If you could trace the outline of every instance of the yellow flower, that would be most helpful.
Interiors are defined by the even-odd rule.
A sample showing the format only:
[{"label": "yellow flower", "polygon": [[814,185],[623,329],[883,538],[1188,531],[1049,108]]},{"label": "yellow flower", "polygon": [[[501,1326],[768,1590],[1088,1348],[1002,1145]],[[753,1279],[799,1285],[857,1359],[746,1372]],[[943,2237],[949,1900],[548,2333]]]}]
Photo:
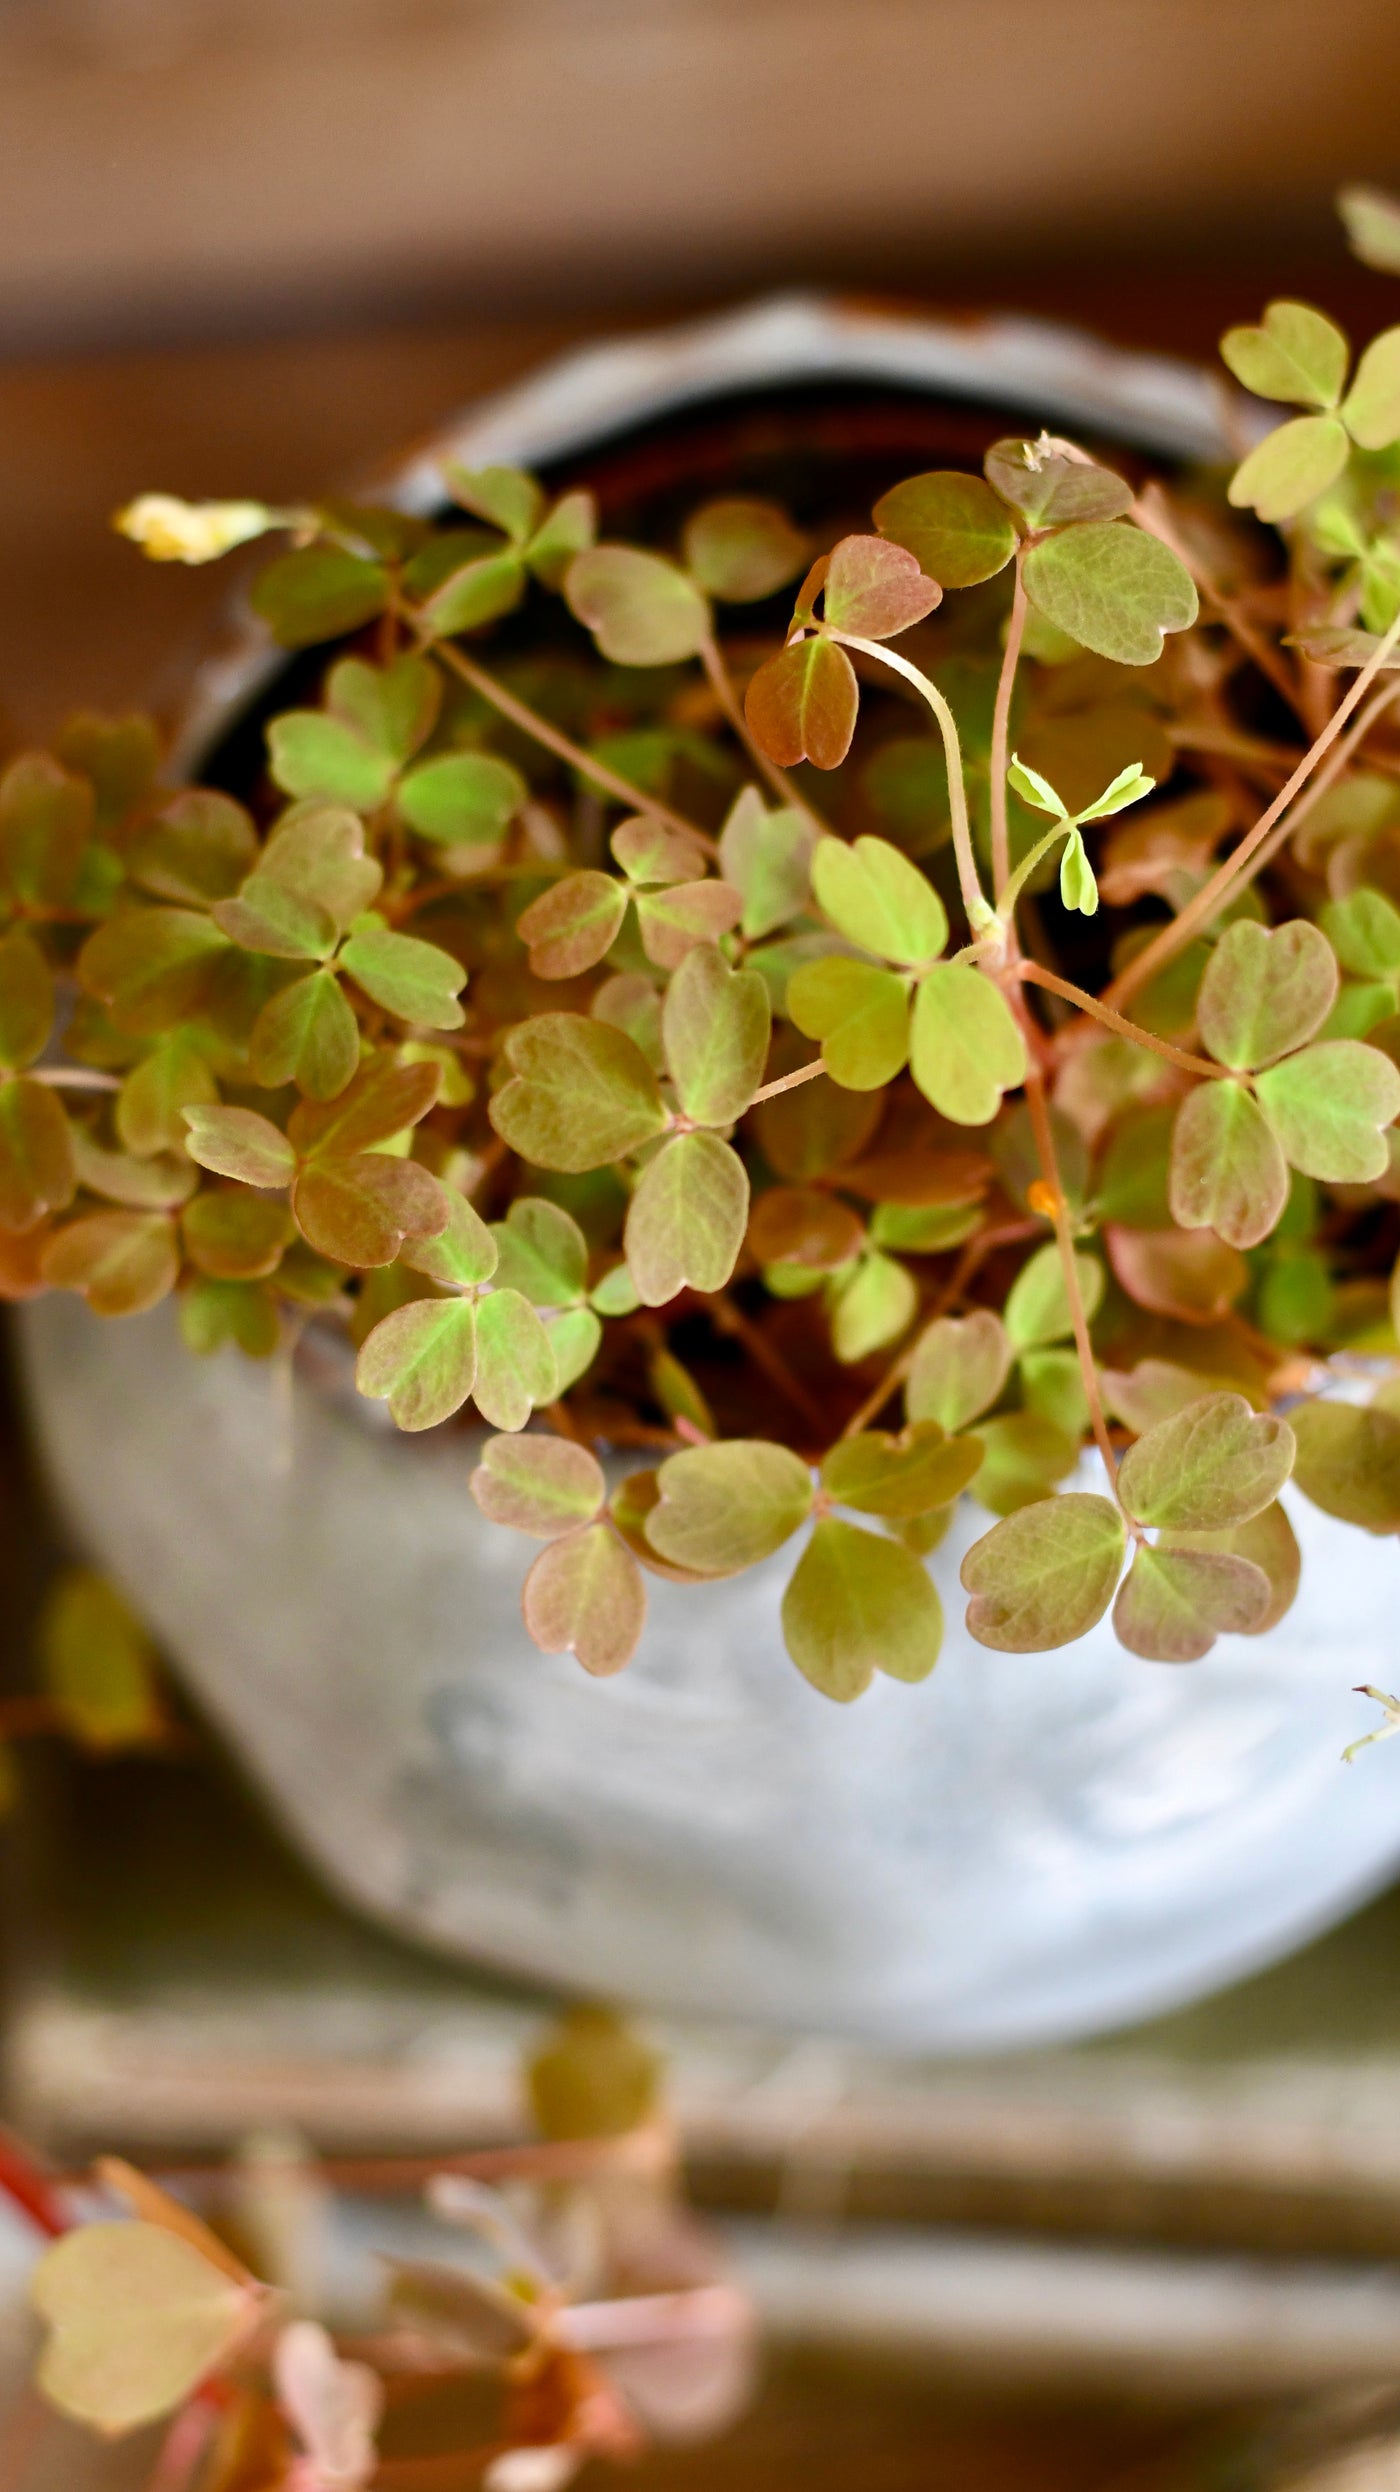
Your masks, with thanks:
[{"label": "yellow flower", "polygon": [[194,504],[166,494],[147,492],[116,513],[113,524],[117,531],[136,543],[153,560],[200,564],[218,559],[228,551],[282,523],[280,514],[256,501],[208,501]]}]

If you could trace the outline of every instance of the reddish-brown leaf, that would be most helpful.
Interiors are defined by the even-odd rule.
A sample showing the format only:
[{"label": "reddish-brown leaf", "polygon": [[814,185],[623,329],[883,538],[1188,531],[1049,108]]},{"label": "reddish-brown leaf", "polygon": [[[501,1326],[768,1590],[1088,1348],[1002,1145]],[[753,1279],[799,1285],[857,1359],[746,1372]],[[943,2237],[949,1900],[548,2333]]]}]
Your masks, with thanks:
[{"label": "reddish-brown leaf", "polygon": [[795,642],[759,668],[749,685],[745,703],[746,720],[755,738],[770,759],[787,768],[809,758],[819,769],[834,769],[844,760],[854,733],[858,709],[858,688],[854,669],[845,651],[820,634]]},{"label": "reddish-brown leaf", "polygon": [[446,1227],[450,1208],[447,1195],[427,1170],[414,1162],[367,1153],[312,1159],[300,1169],[292,1190],[292,1210],[304,1238],[318,1253],[355,1268],[368,1269],[392,1262],[406,1237],[434,1237]]},{"label": "reddish-brown leaf", "polygon": [[387,1052],[368,1061],[347,1088],[330,1103],[303,1102],[292,1112],[287,1131],[295,1150],[304,1157],[333,1155],[343,1157],[367,1151],[418,1123],[436,1101],[441,1082],[441,1065],[436,1059],[399,1064]]},{"label": "reddish-brown leaf", "polygon": [[825,584],[824,611],[827,622],[836,630],[876,641],[898,635],[932,612],[942,600],[942,586],[922,573],[917,557],[902,545],[876,535],[851,535],[841,540],[831,552]]},{"label": "reddish-brown leaf", "polygon": [[179,1273],[179,1255],[174,1221],[166,1214],[113,1210],[85,1216],[52,1233],[44,1256],[43,1269],[47,1285],[78,1290],[96,1313],[109,1317],[142,1313],[168,1295]]},{"label": "reddish-brown leaf", "polygon": [[72,1198],[77,1181],[71,1131],[64,1108],[52,1088],[24,1077],[0,1082],[0,1229],[21,1233],[35,1227],[48,1212],[64,1208]]},{"label": "reddish-brown leaf", "polygon": [[746,1234],[750,1252],[762,1263],[791,1262],[822,1270],[833,1270],[855,1257],[864,1241],[864,1227],[858,1215],[838,1198],[813,1188],[778,1186],[756,1197]]},{"label": "reddish-brown leaf", "polygon": [[533,1640],[546,1652],[571,1651],[592,1675],[611,1675],[625,1666],[635,1651],[646,1618],[646,1596],[640,1568],[608,1523],[599,1520],[550,1543],[531,1567],[522,1597],[525,1620]]},{"label": "reddish-brown leaf", "polygon": [[1207,1230],[1136,1231],[1110,1224],[1104,1234],[1115,1275],[1130,1298],[1146,1309],[1204,1327],[1220,1321],[1244,1290],[1250,1273],[1242,1253]]}]

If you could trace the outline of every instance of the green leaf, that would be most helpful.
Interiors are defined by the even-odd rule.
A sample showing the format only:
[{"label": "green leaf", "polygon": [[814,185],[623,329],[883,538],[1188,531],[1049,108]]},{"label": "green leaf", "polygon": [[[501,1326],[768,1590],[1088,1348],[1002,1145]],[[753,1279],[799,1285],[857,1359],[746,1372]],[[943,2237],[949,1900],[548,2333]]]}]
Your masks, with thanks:
[{"label": "green leaf", "polygon": [[17,1072],[35,1061],[44,1051],[54,1022],[55,998],[53,977],[44,953],[28,929],[20,925],[0,938],[0,1065]]},{"label": "green leaf", "polygon": [[993,1649],[1017,1652],[1046,1651],[1073,1642],[1099,1622],[1113,1597],[1127,1542],[1122,1518],[1110,1500],[1098,1495],[1069,1493],[1025,1506],[1002,1521],[968,1551],[961,1568],[962,1587],[971,1595],[966,1622],[975,1640]]},{"label": "green leaf", "polygon": [[1062,852],[1059,880],[1060,899],[1065,909],[1091,916],[1097,913],[1099,898],[1096,881],[1079,830],[1074,829]]},{"label": "green leaf", "polygon": [[1256,1069],[1302,1046],[1324,1022],[1337,995],[1337,962],[1325,935],[1308,920],[1297,919],[1272,931],[1252,920],[1240,919],[1228,926],[1212,954],[1200,987],[1197,1018],[1203,1042],[1218,1061],[1236,1070]]},{"label": "green leaf", "polygon": [[79,953],[78,974],[84,989],[105,1005],[118,1029],[132,1035],[154,1035],[197,1014],[206,996],[216,959],[228,952],[227,940],[206,916],[177,908],[127,909],[98,928]]},{"label": "green leaf", "polygon": [[1079,811],[1078,819],[1081,824],[1111,817],[1144,798],[1152,792],[1158,782],[1143,770],[1141,764],[1135,762],[1124,767],[1096,799]]},{"label": "green leaf", "polygon": [[255,1187],[278,1188],[289,1184],[295,1172],[296,1154],[290,1141],[271,1121],[256,1112],[238,1107],[195,1103],[184,1109],[188,1153],[200,1166]]},{"label": "green leaf", "polygon": [[286,1205],[241,1186],[202,1189],[185,1207],[181,1221],[186,1252],[191,1262],[210,1277],[222,1280],[264,1279],[275,1271],[294,1230]]},{"label": "green leaf", "polygon": [[1097,521],[1068,528],[1031,547],[1023,569],[1027,595],[1040,613],[1084,647],[1124,665],[1151,665],[1161,654],[1165,633],[1185,629],[1197,619],[1198,601],[1194,584],[1178,557],[1154,537],[1128,523]]},{"label": "green leaf", "polygon": [[91,1753],[110,1754],[146,1744],[162,1735],[165,1725],[156,1652],[149,1634],[131,1611],[114,1584],[90,1568],[64,1568],[47,1597],[39,1623],[39,1656],[44,1690],[57,1705],[69,1735]]},{"label": "green leaf", "polygon": [[791,807],[768,813],[756,789],[745,788],[731,810],[720,836],[720,869],[728,883],[740,892],[743,904],[740,925],[745,938],[755,941],[807,911],[811,900],[811,861],[817,837],[806,818]]},{"label": "green leaf", "polygon": [[1051,1423],[1058,1430],[1076,1442],[1087,1433],[1090,1423],[1089,1403],[1077,1350],[1069,1348],[1051,1347],[1024,1351],[1017,1361],[1026,1411]]},{"label": "green leaf", "polygon": [[216,903],[211,913],[217,930],[242,949],[276,958],[295,960],[326,960],[335,952],[339,931],[333,917],[320,903],[265,873],[254,872],[233,898]]},{"label": "green leaf", "polygon": [[998,1112],[1004,1092],[1025,1080],[1026,1050],[1017,1024],[1000,990],[968,963],[941,963],[924,976],[915,993],[911,1027],[911,1062],[915,1082],[932,1105],[953,1122],[964,1125],[987,1125]]},{"label": "green leaf", "polygon": [[1289,1417],[1297,1448],[1293,1476],[1302,1493],[1325,1512],[1375,1534],[1388,1535],[1400,1530],[1400,1419],[1383,1408],[1317,1400],[1294,1407]]},{"label": "green leaf", "polygon": [[1335,409],[1342,395],[1349,358],[1348,339],[1335,323],[1307,304],[1281,299],[1268,305],[1261,325],[1232,327],[1221,340],[1221,358],[1242,385],[1258,396],[1321,409]]},{"label": "green leaf", "polygon": [[548,1331],[534,1307],[516,1290],[498,1287],[477,1303],[477,1366],[474,1396],[478,1410],[490,1426],[515,1433],[525,1425],[533,1409],[557,1398],[558,1377]]},{"label": "green leaf", "polygon": [[1364,450],[1380,451],[1400,439],[1400,327],[1391,328],[1375,338],[1362,354],[1354,380],[1340,411],[1353,440]]},{"label": "green leaf", "polygon": [[123,1148],[137,1156],[184,1151],[187,1135],[183,1112],[188,1105],[217,1103],[218,1091],[206,1056],[197,1038],[179,1030],[156,1046],[126,1074],[116,1105],[115,1122]]},{"label": "green leaf", "polygon": [[96,1314],[113,1317],[143,1313],[170,1293],[178,1276],[179,1258],[173,1224],[166,1214],[113,1209],[79,1218],[53,1233],[43,1254],[42,1271],[48,1286],[77,1290]]},{"label": "green leaf", "polygon": [[91,783],[65,770],[46,753],[25,753],[13,760],[0,778],[0,870],[17,900],[33,908],[62,908],[71,901],[94,824],[95,804]]},{"label": "green leaf", "polygon": [[1314,1044],[1259,1075],[1256,1085],[1259,1099],[1292,1167],[1325,1183],[1369,1183],[1380,1177],[1389,1162],[1384,1130],[1400,1110],[1400,1071],[1379,1049],[1351,1039]]},{"label": "green leaf", "polygon": [[507,1435],[490,1438],[469,1484],[478,1508],[491,1520],[547,1541],[593,1521],[606,1498],[606,1483],[600,1465],[588,1448],[566,1439],[536,1435]]},{"label": "green leaf", "polygon": [[658,1556],[698,1576],[715,1577],[733,1575],[771,1555],[795,1532],[811,1511],[813,1492],[808,1466],[784,1447],[761,1440],[733,1439],[670,1456],[657,1470],[658,1500],[646,1518],[645,1537]]},{"label": "green leaf", "polygon": [[771,1029],[771,1011],[764,980],[752,970],[734,970],[713,946],[692,948],[672,976],[662,1008],[662,1036],[667,1066],[686,1116],[705,1126],[726,1126],[741,1116],[762,1082]]},{"label": "green leaf", "polygon": [[848,653],[827,638],[818,634],[793,643],[758,669],[749,683],[744,710],[750,731],[768,758],[786,768],[809,758],[816,767],[832,770],[844,760],[854,733],[858,709],[858,684]]},{"label": "green leaf", "polygon": [[372,1329],[359,1352],[356,1368],[356,1388],[367,1398],[387,1401],[396,1426],[412,1433],[435,1427],[453,1415],[472,1394],[477,1372],[477,1304],[470,1298],[416,1299],[394,1310]]},{"label": "green leaf", "polygon": [[903,1546],[837,1518],[821,1517],[784,1593],[782,1608],[783,1635],[791,1658],[814,1687],[836,1702],[850,1702],[868,1687],[876,1669],[908,1683],[925,1679],[935,1666],[942,1642],[943,1618],[939,1597],[921,1561]]},{"label": "green leaf", "polygon": [[806,558],[806,541],[779,505],[754,497],[734,496],[716,500],[696,511],[686,525],[683,542],[686,565],[699,586],[710,596],[727,602],[748,603],[770,596],[797,574]]},{"label": "green leaf", "polygon": [[1351,185],[1339,192],[1336,203],[1353,253],[1368,266],[1390,273],[1400,273],[1400,203],[1385,193],[1365,185]]},{"label": "green leaf", "polygon": [[524,779],[511,765],[485,753],[450,754],[418,765],[401,781],[396,802],[404,821],[420,838],[444,846],[491,846],[498,843],[528,794]]},{"label": "green leaf", "polygon": [[588,1371],[602,1343],[602,1325],[597,1314],[590,1307],[580,1306],[568,1309],[550,1319],[547,1329],[556,1365],[558,1395],[563,1396]]},{"label": "green leaf", "polygon": [[1234,1082],[1203,1082],[1183,1100],[1173,1131],[1170,1179],[1171,1218],[1184,1229],[1207,1228],[1241,1250],[1256,1246],[1275,1229],[1287,1202],[1289,1183],[1287,1164],[1271,1126],[1249,1093]]},{"label": "green leaf", "polygon": [[273,1089],[293,1080],[305,1096],[324,1101],[338,1096],[352,1078],[359,1061],[359,1029],[333,973],[324,968],[298,980],[269,999],[257,1018],[250,1042],[250,1067],[257,1082]]},{"label": "green leaf", "polygon": [[218,899],[231,896],[257,861],[257,835],[246,810],[227,796],[212,790],[188,789],[167,800],[155,816],[138,827],[126,850],[127,871],[133,881],[162,899],[201,908]]},{"label": "green leaf", "polygon": [[1079,1440],[1040,1412],[1025,1407],[981,1421],[976,1432],[983,1448],[983,1461],[971,1485],[971,1494],[990,1511],[1004,1516],[1045,1497],[1054,1486],[1073,1471],[1079,1458]]},{"label": "green leaf", "polygon": [[450,1030],[462,1026],[466,1016],[457,996],[466,981],[466,971],[452,955],[425,940],[384,929],[373,929],[353,936],[341,947],[340,963],[375,1004],[413,1026]]},{"label": "green leaf", "polygon": [[296,798],[315,798],[369,813],[382,803],[392,784],[396,767],[393,755],[375,747],[343,720],[317,711],[293,711],[272,720],[267,731],[271,774],[277,785]]},{"label": "green leaf", "polygon": [[343,931],[374,901],[384,877],[376,860],[365,853],[365,828],[357,815],[346,808],[310,802],[290,807],[270,833],[257,867],[257,880],[277,884],[288,893],[315,905],[329,916],[338,931]]},{"label": "green leaf", "polygon": [[1241,1393],[1211,1393],[1153,1426],[1128,1450],[1119,1469],[1118,1492],[1127,1511],[1143,1524],[1173,1531],[1224,1530],[1244,1522],[1274,1500],[1293,1469],[1294,1435],[1286,1422],[1269,1414],[1256,1415]]},{"label": "green leaf", "polygon": [[1016,552],[1017,534],[999,497],[982,478],[955,471],[935,471],[903,481],[876,502],[873,514],[878,530],[911,553],[923,573],[947,588],[962,588],[985,581],[1001,571]]},{"label": "green leaf", "polygon": [[904,1396],[910,1422],[936,1421],[951,1434],[968,1426],[998,1399],[1005,1386],[1012,1360],[1011,1346],[1000,1318],[989,1310],[980,1309],[965,1318],[941,1317],[929,1325],[920,1337]]},{"label": "green leaf", "polygon": [[1091,521],[1112,521],[1132,509],[1132,490],[1123,478],[1089,460],[1072,445],[1043,434],[1035,441],[1004,439],[994,444],[984,458],[985,473],[994,491],[1033,529]]},{"label": "green leaf", "polygon": [[443,639],[484,626],[518,607],[524,594],[527,577],[525,564],[518,553],[510,551],[477,556],[453,571],[425,600],[421,609],[423,622],[434,638]]},{"label": "green leaf", "polygon": [[748,1213],[748,1177],[736,1153],[714,1133],[694,1131],[668,1141],[644,1169],[629,1208],[624,1235],[625,1257],[643,1305],[665,1305],[685,1286],[709,1294],[723,1287],[731,1277],[743,1239]]},{"label": "green leaf", "polygon": [[895,972],[839,955],[831,955],[800,966],[789,981],[786,1000],[789,1016],[804,1035],[822,1040],[822,1060],[833,1081],[851,1091],[874,1091],[887,1085],[909,1060],[910,1016],[907,982]]},{"label": "green leaf", "polygon": [[30,2301],[50,2330],[36,2377],[42,2394],[61,2414],[104,2436],[118,2436],[176,2411],[207,2376],[230,2359],[261,2316],[261,2297],[203,2256],[193,2243],[153,2222],[105,2221],[80,2224],[47,2247],[30,2279]]},{"label": "green leaf", "polygon": [[925,617],[942,601],[942,586],[922,573],[916,557],[901,545],[876,535],[850,535],[840,540],[829,555],[824,584],[825,621],[833,630],[875,640],[895,637]]},{"label": "green leaf", "polygon": [[443,478],[455,503],[522,546],[533,534],[544,510],[544,492],[535,478],[516,466],[492,465],[473,471],[452,460],[443,466]]},{"label": "green leaf", "polygon": [[1343,897],[1323,904],[1321,925],[1344,968],[1357,977],[1386,980],[1400,977],[1400,910],[1378,890],[1362,887]]},{"label": "green leaf", "polygon": [[1024,802],[1058,820],[1068,820],[1068,810],[1052,784],[1037,771],[1021,761],[1019,755],[1012,753],[1007,772],[1008,784]]},{"label": "green leaf", "polygon": [[668,1119],[654,1075],[635,1043],[617,1028],[576,1014],[542,1014],[512,1030],[504,1050],[512,1076],[491,1102],[491,1122],[507,1145],[533,1164],[578,1174],[623,1158],[666,1128]]},{"label": "green leaf", "polygon": [[626,1666],[638,1645],[646,1615],[645,1587],[635,1559],[608,1523],[599,1521],[555,1541],[540,1553],[527,1577],[522,1598],[526,1626],[537,1645],[546,1652],[571,1652],[591,1675],[608,1676]]},{"label": "green leaf", "polygon": [[327,676],[326,707],[371,747],[401,766],[425,742],[437,719],[443,685],[437,669],[424,657],[405,653],[382,667],[354,657],[341,660]]},{"label": "green leaf", "polygon": [[1254,508],[1260,519],[1274,524],[1294,517],[1335,481],[1346,465],[1350,446],[1345,425],[1334,415],[1318,415],[1295,418],[1276,428],[1246,457],[1231,479],[1227,497],[1234,507]]},{"label": "green leaf", "polygon": [[[1005,1332],[1017,1350],[1066,1339],[1072,1333],[1072,1319],[1059,1246],[1051,1241],[1037,1250],[1021,1268],[1006,1299],[1004,1310]],[[1086,1318],[1091,1320],[1102,1300],[1105,1278],[1103,1264],[1094,1256],[1076,1252],[1074,1262]]]},{"label": "green leaf", "polygon": [[873,1249],[865,1253],[847,1276],[837,1275],[832,1284],[831,1334],[834,1353],[843,1364],[854,1364],[892,1343],[906,1331],[918,1309],[918,1288],[904,1264]]},{"label": "green leaf", "polygon": [[700,880],[635,894],[638,927],[646,957],[660,968],[675,969],[697,945],[713,945],[738,922],[742,906],[739,894],[721,880]]},{"label": "green leaf", "polygon": [[587,1244],[581,1228],[565,1209],[542,1197],[521,1196],[512,1203],[504,1221],[493,1225],[491,1232],[499,1258],[496,1274],[501,1285],[517,1290],[538,1308],[564,1308],[580,1303],[586,1288]]},{"label": "green leaf", "polygon": [[581,489],[568,492],[560,498],[526,547],[526,560],[533,574],[552,590],[561,588],[573,557],[595,543],[597,530],[597,502],[591,491]]},{"label": "green leaf", "polygon": [[85,710],[68,717],[55,740],[55,754],[65,767],[91,780],[97,798],[97,825],[107,829],[119,823],[152,793],[162,756],[162,739],[153,720],[137,712],[115,717]]},{"label": "green leaf", "polygon": [[449,1197],[425,1169],[413,1162],[367,1152],[355,1155],[312,1160],[300,1168],[292,1186],[292,1209],[303,1236],[317,1253],[354,1268],[371,1269],[394,1261],[407,1237],[432,1237],[446,1228]]},{"label": "green leaf", "polygon": [[0,1082],[0,1230],[22,1234],[37,1226],[47,1213],[67,1207],[76,1189],[77,1179],[72,1132],[60,1099],[52,1089],[26,1077]]},{"label": "green leaf", "polygon": [[277,559],[262,572],[252,592],[252,606],[284,647],[297,648],[346,635],[379,616],[387,602],[390,584],[388,572],[379,564],[336,547],[320,545],[295,550]]},{"label": "green leaf", "polygon": [[592,632],[601,654],[615,664],[626,666],[670,665],[695,656],[711,633],[711,617],[707,599],[685,574],[660,556],[625,545],[597,545],[579,554],[568,568],[563,591],[572,613]]},{"label": "green leaf", "polygon": [[936,891],[913,863],[887,841],[864,835],[851,845],[830,836],[819,840],[812,858],[812,886],[817,903],[840,933],[883,960],[912,967],[938,958],[947,939],[948,925],[945,909]]},{"label": "green leaf", "polygon": [[884,1203],[876,1206],[869,1226],[872,1243],[904,1253],[940,1253],[964,1242],[981,1225],[982,1213],[977,1204],[934,1204],[923,1206]]},{"label": "green leaf", "polygon": [[447,1188],[448,1216],[445,1227],[433,1236],[410,1239],[400,1251],[399,1261],[444,1287],[454,1289],[471,1289],[488,1280],[497,1272],[499,1256],[497,1237],[463,1196]]},{"label": "green leaf", "polygon": [[1265,1572],[1242,1556],[1164,1547],[1139,1547],[1114,1603],[1113,1622],[1120,1643],[1143,1659],[1185,1663],[1203,1658],[1221,1632],[1252,1633],[1258,1629],[1269,1606],[1270,1586]]},{"label": "green leaf", "polygon": [[831,1498],[860,1512],[901,1520],[915,1518],[951,1504],[973,1477],[983,1457],[977,1439],[951,1440],[936,1421],[927,1420],[912,1425],[899,1437],[871,1430],[837,1442],[821,1464],[821,1484]]}]

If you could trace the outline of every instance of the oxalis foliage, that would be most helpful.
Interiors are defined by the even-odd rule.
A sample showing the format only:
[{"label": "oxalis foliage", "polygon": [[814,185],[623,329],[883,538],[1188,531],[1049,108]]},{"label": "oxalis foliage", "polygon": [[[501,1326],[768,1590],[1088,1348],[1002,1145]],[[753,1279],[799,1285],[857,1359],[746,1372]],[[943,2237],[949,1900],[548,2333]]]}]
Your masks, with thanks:
[{"label": "oxalis foliage", "polygon": [[[1288,413],[1233,473],[1143,482],[1050,435],[994,443],[979,474],[936,471],[895,483],[853,533],[742,494],[707,501],[665,545],[598,541],[593,500],[508,469],[445,472],[446,522],[339,504],[297,511],[143,497],[118,523],[153,555],[195,561],[283,529],[253,603],[319,689],[266,724],[265,777],[240,791],[168,787],[147,725],[78,719],[51,756],[22,755],[0,785],[0,1263],[9,1294],[67,1286],[113,1317],[176,1294],[190,1347],[272,1357],[313,1317],[349,1327],[361,1388],[410,1432],[470,1417],[489,1428],[471,1486],[484,1514],[541,1542],[523,1597],[535,1641],[606,1674],[637,1648],[649,1571],[690,1583],[732,1575],[794,1545],[783,1627],[798,1668],[834,1699],[933,1668],[943,1616],[928,1560],[964,1492],[996,1518],[963,1563],[972,1634],[1000,1649],[1047,1650],[1112,1617],[1131,1654],[1180,1661],[1280,1618],[1298,1581],[1284,1482],[1367,1532],[1400,1530],[1400,1383],[1393,1380],[1400,1089],[1400,326],[1359,355],[1324,313],[1283,301],[1223,340],[1230,372]],[[1361,249],[1400,264],[1400,211],[1369,195],[1346,205]],[[1323,1398],[1328,1359],[1359,1351],[1383,1362],[1369,1400]],[[1096,1443],[1103,1486],[1064,1486]]]}]

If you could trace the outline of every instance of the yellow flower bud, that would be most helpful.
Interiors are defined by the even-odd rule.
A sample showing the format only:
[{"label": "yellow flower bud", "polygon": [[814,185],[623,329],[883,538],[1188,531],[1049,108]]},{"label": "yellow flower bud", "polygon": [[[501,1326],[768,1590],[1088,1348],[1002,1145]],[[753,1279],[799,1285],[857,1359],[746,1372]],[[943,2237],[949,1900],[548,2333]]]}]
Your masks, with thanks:
[{"label": "yellow flower bud", "polygon": [[281,524],[281,514],[256,501],[211,501],[193,504],[163,493],[149,493],[139,496],[116,514],[112,525],[154,560],[200,564],[218,559],[233,548]]}]

